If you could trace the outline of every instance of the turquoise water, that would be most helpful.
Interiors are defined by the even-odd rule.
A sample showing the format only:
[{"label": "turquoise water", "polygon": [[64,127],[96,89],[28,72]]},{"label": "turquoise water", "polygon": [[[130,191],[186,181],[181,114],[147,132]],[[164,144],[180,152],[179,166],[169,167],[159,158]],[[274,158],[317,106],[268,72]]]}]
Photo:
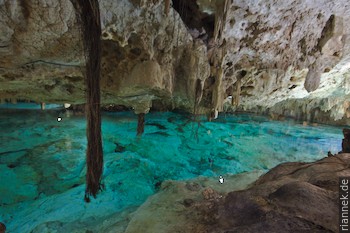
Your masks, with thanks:
[{"label": "turquoise water", "polygon": [[[0,104],[0,109],[37,109],[37,110],[41,109],[41,105],[37,103],[32,102],[26,103],[21,103],[23,102],[15,104],[7,103]],[[62,109],[64,108],[62,104],[45,104],[45,109]]]},{"label": "turquoise water", "polygon": [[[249,115],[222,115],[216,120],[208,122],[203,118],[200,123],[192,121],[190,116],[173,113],[151,113],[146,115],[145,131],[141,138],[136,137],[137,116],[130,112],[110,113],[103,113],[103,124],[104,172],[103,181],[107,189],[89,204],[83,203],[85,175],[86,123],[83,116],[75,116],[63,110],[28,110],[0,109],[0,221],[5,223],[9,232],[50,232],[49,224],[54,225],[57,229],[68,224],[81,229],[89,229],[90,224],[108,224],[107,219],[114,214],[143,203],[147,197],[155,193],[163,180],[171,179],[182,180],[202,176],[218,177],[220,175],[234,174],[256,170],[267,170],[283,162],[294,161],[312,161],[325,157],[328,151],[335,153],[341,150],[341,128],[322,125],[316,126],[307,126],[291,121],[271,121],[267,118]],[[58,116],[62,117],[62,121],[57,121]]]}]

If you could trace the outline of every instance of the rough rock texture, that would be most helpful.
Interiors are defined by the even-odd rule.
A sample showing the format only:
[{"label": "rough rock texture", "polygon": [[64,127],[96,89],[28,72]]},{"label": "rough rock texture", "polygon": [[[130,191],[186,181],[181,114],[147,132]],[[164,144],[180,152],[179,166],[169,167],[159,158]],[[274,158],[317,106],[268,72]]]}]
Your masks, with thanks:
[{"label": "rough rock texture", "polygon": [[[350,5],[348,1],[295,1],[291,0],[279,2],[273,0],[265,1],[256,1],[244,0],[242,1],[234,1],[229,6],[225,26],[222,33],[226,41],[227,53],[224,59],[225,69],[224,86],[225,98],[230,95],[234,98],[236,91],[240,92],[239,110],[250,110],[261,112],[284,115],[295,117],[304,120],[323,121],[323,118],[336,120],[347,119],[344,123],[349,122],[350,109],[346,99],[350,97],[349,80],[349,63],[350,41],[348,35],[350,31],[345,25],[350,24]],[[203,0],[202,7],[210,10],[210,6]]]},{"label": "rough rock texture", "polygon": [[[206,48],[201,41],[194,41],[187,31],[179,16],[174,10],[170,10],[168,17],[164,13],[164,5],[162,1],[111,1],[105,0],[100,2],[103,33],[102,78],[101,82],[102,98],[104,103],[121,104],[134,107],[136,112],[147,112],[155,99],[168,99],[167,104],[171,103],[188,108],[194,104],[194,90],[197,79],[204,81],[209,75],[209,65],[207,61]],[[84,81],[82,73],[83,55],[79,30],[72,5],[69,0],[51,1],[9,1],[0,1],[0,27],[2,32],[0,36],[0,99],[28,99],[40,102],[59,102],[80,103],[84,102]]]},{"label": "rough rock texture", "polygon": [[[126,232],[139,232],[140,228],[144,232],[155,232],[155,226],[158,232],[213,232],[217,233],[232,232],[338,232],[338,202],[339,176],[350,176],[350,154],[339,154],[311,163],[287,163],[279,165],[258,179],[249,189],[231,192],[226,195],[224,186],[242,180],[243,176],[232,179],[227,183],[216,185],[210,182],[204,185],[199,182],[189,183],[170,182],[162,185],[162,191],[152,197],[136,211],[130,222]],[[150,216],[154,217],[150,224]]]},{"label": "rough rock texture", "polygon": [[[243,189],[256,180],[262,174],[261,170],[249,173],[243,173],[238,175],[228,176],[225,177],[225,185],[222,185],[216,180],[201,177],[187,182],[173,181],[166,181],[162,183],[160,192],[150,197],[136,212],[131,215],[131,219],[125,233],[148,232],[201,232],[205,232],[205,225],[198,225],[204,215],[198,212],[193,210],[198,208],[203,200],[222,199],[224,194],[230,191]],[[207,203],[202,207],[213,206],[211,203]],[[220,195],[219,193],[213,189],[220,191]]]},{"label": "rough rock texture", "polygon": [[[350,86],[349,82],[350,46],[349,28],[350,18],[350,2],[345,0],[295,1],[215,0],[199,0],[195,1],[173,0],[169,12],[165,10],[165,2],[158,0],[151,1],[141,0],[100,0],[103,35],[102,101],[107,104],[120,104],[134,108],[137,113],[149,111],[151,106],[167,109],[180,108],[192,112],[196,103],[200,112],[231,110],[241,110],[268,113],[275,117],[280,115],[294,117],[302,120],[328,122],[336,120],[340,124],[349,124],[350,112]],[[80,66],[83,60],[79,30],[70,0],[48,1],[20,0],[1,0],[0,8],[0,100],[28,99],[40,102],[84,103],[84,81]]]}]

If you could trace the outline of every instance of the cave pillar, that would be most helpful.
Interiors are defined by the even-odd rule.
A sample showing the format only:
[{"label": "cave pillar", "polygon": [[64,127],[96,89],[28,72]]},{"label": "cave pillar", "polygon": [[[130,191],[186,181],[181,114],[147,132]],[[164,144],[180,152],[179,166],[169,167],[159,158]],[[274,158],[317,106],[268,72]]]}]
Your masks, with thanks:
[{"label": "cave pillar", "polygon": [[223,89],[222,85],[223,73],[223,68],[220,66],[217,70],[217,74],[215,82],[215,86],[213,92],[213,110],[219,112],[223,110]]},{"label": "cave pillar", "polygon": [[134,113],[138,115],[137,135],[138,137],[142,135],[144,131],[145,117],[145,115],[149,112],[152,105],[152,101],[149,99],[145,99],[147,100],[141,100],[136,103],[133,105]]},{"label": "cave pillar", "polygon": [[213,94],[212,101],[213,106],[211,114],[211,118],[217,118],[218,112],[224,111],[223,110],[224,94],[223,85],[222,81],[224,77],[224,69],[226,50],[226,42],[223,36],[224,26],[224,22],[226,21],[228,9],[229,3],[228,5],[228,0],[222,0],[216,2],[216,13],[215,20],[214,37],[214,41],[217,46],[211,58],[213,61],[214,69],[212,70],[216,73],[211,75],[215,77],[215,85],[213,90]]}]

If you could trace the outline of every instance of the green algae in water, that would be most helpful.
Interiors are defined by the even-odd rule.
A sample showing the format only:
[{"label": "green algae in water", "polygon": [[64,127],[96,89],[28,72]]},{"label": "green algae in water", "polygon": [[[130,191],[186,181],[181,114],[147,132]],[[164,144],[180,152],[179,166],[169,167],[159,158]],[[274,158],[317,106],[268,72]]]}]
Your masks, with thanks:
[{"label": "green algae in water", "polygon": [[[40,111],[34,110],[0,110],[0,180],[6,180],[0,184],[0,221],[6,223],[8,232],[29,232],[34,229],[46,229],[40,224],[48,223],[58,227],[76,223],[82,228],[87,227],[89,223],[101,223],[113,214],[138,206],[157,191],[161,182],[168,179],[183,180],[203,176],[216,177],[227,174],[236,174],[248,171],[269,169],[283,162],[296,161],[314,161],[326,156],[328,151],[335,153],[341,150],[342,128],[321,125],[316,127],[306,126],[290,121],[271,121],[266,118],[249,115],[222,115],[216,120],[209,122],[202,118],[200,124],[190,121],[190,116],[172,113],[151,113],[146,115],[145,131],[142,137],[136,137],[137,116],[130,112],[104,113],[102,125],[104,156],[104,172],[103,179],[106,189],[88,204],[84,203],[85,177],[86,122],[83,116],[74,116],[55,110]],[[63,120],[57,123],[57,115],[62,116]]]}]

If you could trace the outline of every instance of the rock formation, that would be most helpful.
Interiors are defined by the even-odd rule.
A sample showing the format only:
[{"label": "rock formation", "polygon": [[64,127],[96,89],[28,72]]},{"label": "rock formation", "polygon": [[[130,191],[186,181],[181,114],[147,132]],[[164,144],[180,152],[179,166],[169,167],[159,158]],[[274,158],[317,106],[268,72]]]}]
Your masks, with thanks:
[{"label": "rock formation", "polygon": [[0,233],[5,233],[6,229],[6,226],[2,223],[0,221]]},{"label": "rock formation", "polygon": [[[136,113],[147,113],[152,106],[159,109],[172,109],[177,108],[192,112],[197,99],[201,100],[197,108],[200,113],[211,113],[215,116],[217,112],[241,110],[295,117],[301,120],[327,122],[349,123],[350,112],[349,55],[350,49],[349,28],[345,26],[350,23],[350,3],[346,0],[328,0],[305,2],[289,0],[282,3],[271,0],[260,2],[249,0],[238,1],[218,0],[214,1],[202,0],[192,1],[176,0],[170,1],[125,0],[117,1],[101,0],[102,41],[103,53],[101,90],[103,103],[133,107]],[[84,102],[84,83],[81,67],[84,59],[78,24],[70,0],[49,1],[15,0],[2,0],[0,4],[0,99],[5,100],[27,99],[39,102],[70,103],[79,104]],[[196,94],[197,82],[202,90]]]},{"label": "rock formation", "polygon": [[[126,230],[127,233],[140,232],[155,232],[155,229],[161,229],[161,232],[211,232],[215,233],[224,232],[337,232],[339,227],[338,220],[339,213],[338,207],[339,177],[350,176],[349,164],[350,160],[350,154],[338,154],[338,155],[326,158],[313,163],[287,163],[277,166],[254,182],[248,189],[242,190],[243,186],[241,182],[249,182],[255,175],[246,176],[242,174],[237,177],[232,177],[223,184],[200,180],[189,182],[169,182],[162,184],[162,190],[147,200],[134,214]],[[227,193],[227,189],[235,191]],[[234,189],[231,185],[236,185]],[[159,218],[150,218],[150,216]]]},{"label": "rock formation", "polygon": [[350,153],[350,129],[346,128],[344,128],[343,131],[344,139],[342,141],[342,152],[345,153]]},{"label": "rock formation", "polygon": [[[345,26],[349,20],[349,3],[340,1],[324,1],[304,3],[293,1],[278,3],[271,1],[260,3],[252,1],[235,2],[230,6],[223,33],[228,45],[225,67],[226,96],[234,96],[236,92],[240,92],[240,104],[237,109],[286,115],[309,121],[326,121],[322,118],[337,120],[348,118],[349,112],[347,101],[349,94],[348,72],[349,56],[349,41],[347,35],[349,31]],[[203,0],[203,5],[207,4]]]},{"label": "rock formation", "polygon": [[[148,112],[153,100],[165,101],[168,105],[173,102],[180,106],[187,107],[193,105],[194,93],[194,86],[197,79],[204,80],[209,76],[209,65],[206,57],[206,46],[200,41],[196,41],[191,38],[179,16],[174,10],[170,9],[167,17],[163,12],[164,4],[160,1],[124,1],[101,1],[101,18],[103,30],[102,45],[103,49],[102,74],[101,86],[102,92],[102,99],[103,103],[119,104],[134,107],[136,113]],[[0,36],[0,99],[28,99],[41,102],[74,103],[83,103],[85,97],[81,66],[83,65],[82,41],[79,37],[77,22],[73,8],[69,0],[65,0],[54,2],[37,2],[29,1],[4,1],[0,2],[1,21],[0,26],[3,32]]]}]

